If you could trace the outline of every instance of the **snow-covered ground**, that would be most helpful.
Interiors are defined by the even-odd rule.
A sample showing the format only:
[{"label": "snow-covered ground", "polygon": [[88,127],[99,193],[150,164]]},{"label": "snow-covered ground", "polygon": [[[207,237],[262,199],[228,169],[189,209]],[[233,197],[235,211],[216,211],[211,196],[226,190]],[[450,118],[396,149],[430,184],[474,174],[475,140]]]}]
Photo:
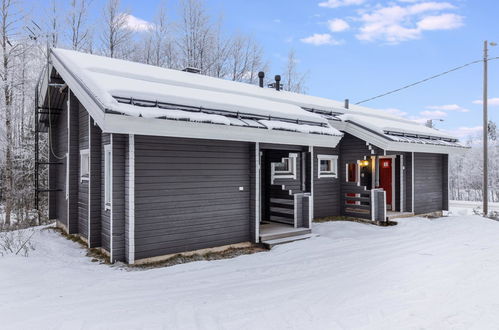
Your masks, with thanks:
[{"label": "snow-covered ground", "polygon": [[320,237],[276,247],[271,251],[224,260],[195,262],[171,267],[136,271],[92,263],[79,246],[51,231],[39,231],[35,237],[36,249],[28,258],[11,256],[0,258],[0,328],[5,329],[261,329],[480,329],[498,328],[499,317],[499,222],[475,216],[453,216],[432,220],[417,218],[400,219],[399,226],[381,227],[350,222],[315,223],[314,230]]},{"label": "snow-covered ground", "polygon": [[[482,202],[478,201],[464,201],[450,200],[450,206],[451,210],[454,215],[470,215],[474,214],[473,211],[475,209],[482,211]],[[488,206],[489,208],[489,213],[494,211],[499,212],[499,203],[495,203],[489,202]]]}]

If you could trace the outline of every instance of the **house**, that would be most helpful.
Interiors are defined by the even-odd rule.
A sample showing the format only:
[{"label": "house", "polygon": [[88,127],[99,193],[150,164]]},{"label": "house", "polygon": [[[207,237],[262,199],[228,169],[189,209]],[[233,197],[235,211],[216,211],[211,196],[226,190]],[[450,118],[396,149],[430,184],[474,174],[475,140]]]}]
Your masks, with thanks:
[{"label": "house", "polygon": [[400,118],[358,106],[346,108],[340,102],[208,77],[193,73],[166,69],[62,49],[51,49],[49,67],[42,75],[37,87],[37,130],[49,134],[49,188],[49,217],[70,234],[77,234],[92,248],[100,248],[113,261],[123,261],[131,264],[157,260],[176,253],[251,242],[270,241],[292,235],[304,236],[311,231],[312,219],[344,215],[384,222],[388,216],[437,213],[448,208],[448,154],[464,149],[454,137]]}]

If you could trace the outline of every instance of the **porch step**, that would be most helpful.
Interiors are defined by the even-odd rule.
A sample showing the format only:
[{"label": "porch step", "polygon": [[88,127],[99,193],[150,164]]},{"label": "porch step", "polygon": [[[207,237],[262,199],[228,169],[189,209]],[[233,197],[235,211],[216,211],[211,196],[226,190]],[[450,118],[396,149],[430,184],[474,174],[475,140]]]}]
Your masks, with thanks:
[{"label": "porch step", "polygon": [[270,249],[275,246],[277,245],[289,243],[306,239],[317,236],[318,235],[312,234],[305,234],[303,235],[293,236],[280,238],[276,239],[262,241],[262,243],[266,248]]},{"label": "porch step", "polygon": [[293,228],[291,226],[289,230],[284,230],[272,233],[264,234],[260,235],[260,240],[261,242],[291,237],[304,235],[309,234],[311,233],[311,229],[305,228]]}]

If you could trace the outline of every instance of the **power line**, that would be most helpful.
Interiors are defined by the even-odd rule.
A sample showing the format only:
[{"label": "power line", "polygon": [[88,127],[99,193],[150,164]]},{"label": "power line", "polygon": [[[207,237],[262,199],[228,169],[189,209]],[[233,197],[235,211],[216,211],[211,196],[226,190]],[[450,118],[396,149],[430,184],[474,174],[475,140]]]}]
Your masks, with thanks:
[{"label": "power line", "polygon": [[[404,86],[378,95],[355,103],[357,105],[379,98],[398,92],[409,88],[428,81],[442,76],[450,73],[464,68],[471,65],[478,63],[483,62],[483,59],[479,59],[481,60],[476,60],[457,67],[455,67],[451,69],[418,81]],[[493,57],[495,58],[490,58],[487,60],[492,60],[499,59],[499,57]]]}]

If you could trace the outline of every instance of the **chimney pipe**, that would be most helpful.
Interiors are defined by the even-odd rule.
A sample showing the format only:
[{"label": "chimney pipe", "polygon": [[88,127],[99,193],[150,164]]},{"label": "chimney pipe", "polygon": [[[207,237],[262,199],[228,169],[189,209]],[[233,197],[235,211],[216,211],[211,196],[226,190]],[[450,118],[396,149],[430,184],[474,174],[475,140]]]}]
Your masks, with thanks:
[{"label": "chimney pipe", "polygon": [[259,85],[262,89],[264,86],[264,81],[265,73],[262,71],[260,71],[259,73],[258,71]]},{"label": "chimney pipe", "polygon": [[349,99],[345,99],[344,104],[344,108],[349,109]]},{"label": "chimney pipe", "polygon": [[280,89],[280,85],[281,77],[280,75],[276,75],[275,78],[276,85],[275,87],[278,92]]}]

